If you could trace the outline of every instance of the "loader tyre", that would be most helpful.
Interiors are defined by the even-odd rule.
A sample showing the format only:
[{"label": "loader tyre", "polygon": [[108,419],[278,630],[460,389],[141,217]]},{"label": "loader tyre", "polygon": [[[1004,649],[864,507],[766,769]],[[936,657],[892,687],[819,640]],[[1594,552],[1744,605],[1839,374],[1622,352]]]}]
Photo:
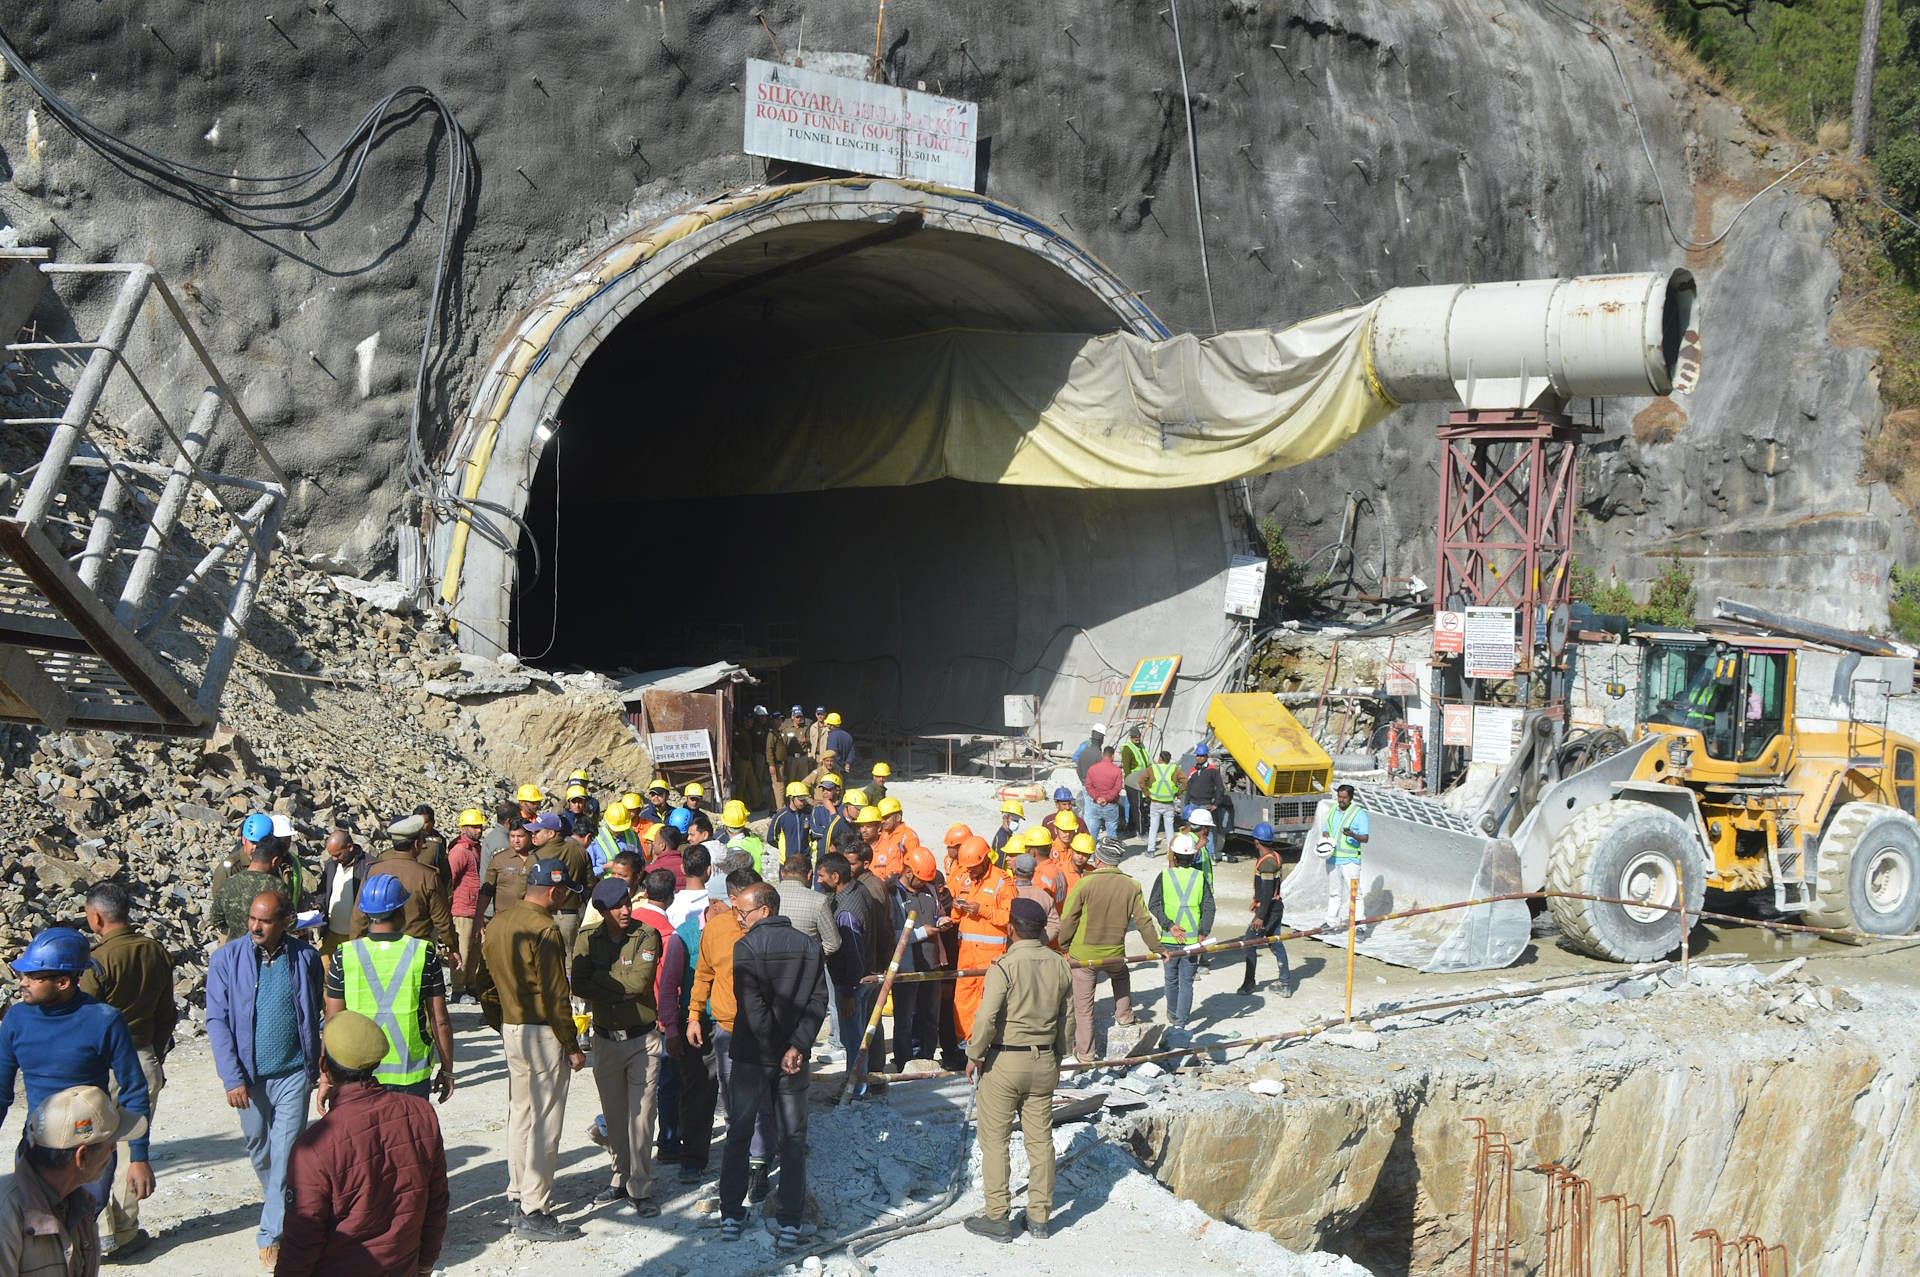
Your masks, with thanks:
[{"label": "loader tyre", "polygon": [[1546,878],[1547,890],[1641,900],[1667,908],[1646,908],[1551,897],[1547,908],[1567,944],[1581,952],[1616,962],[1656,961],[1679,947],[1682,922],[1669,908],[1678,903],[1680,871],[1684,866],[1687,909],[1696,913],[1704,902],[1705,874],[1696,834],[1680,817],[1651,803],[1623,799],[1599,803],[1578,814],[1556,839],[1550,854]]},{"label": "loader tyre", "polygon": [[1805,914],[1809,925],[1856,929],[1875,935],[1901,935],[1920,930],[1920,823],[1897,808],[1875,803],[1857,802],[1847,804],[1831,817],[1818,845],[1816,856],[1816,905]]}]

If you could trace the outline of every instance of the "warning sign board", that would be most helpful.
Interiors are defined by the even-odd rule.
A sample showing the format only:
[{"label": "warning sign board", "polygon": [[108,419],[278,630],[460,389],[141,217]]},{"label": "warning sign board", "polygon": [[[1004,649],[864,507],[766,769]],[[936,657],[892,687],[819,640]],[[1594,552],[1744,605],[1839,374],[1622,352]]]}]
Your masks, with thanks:
[{"label": "warning sign board", "polygon": [[1514,746],[1514,737],[1523,713],[1517,708],[1493,706],[1475,706],[1472,710],[1472,762],[1505,765],[1512,759]]},{"label": "warning sign board", "polygon": [[711,739],[705,729],[690,730],[649,734],[649,751],[655,764],[711,760]]},{"label": "warning sign board", "polygon": [[1129,697],[1156,697],[1162,695],[1173,681],[1181,660],[1179,655],[1143,658],[1138,664],[1125,689],[1125,695]]},{"label": "warning sign board", "polygon": [[1418,680],[1410,662],[1391,661],[1386,664],[1385,670],[1384,689],[1386,695],[1394,697],[1410,697],[1418,694]]},{"label": "warning sign board", "polygon": [[1512,608],[1468,608],[1465,615],[1465,676],[1471,678],[1511,678],[1515,670],[1516,613]]},{"label": "warning sign board", "polygon": [[1433,635],[1433,650],[1435,654],[1461,655],[1464,651],[1465,615],[1462,611],[1436,611]]},{"label": "warning sign board", "polygon": [[1448,705],[1443,707],[1443,727],[1442,736],[1443,744],[1449,746],[1470,746],[1473,742],[1473,728],[1472,707],[1465,705]]}]

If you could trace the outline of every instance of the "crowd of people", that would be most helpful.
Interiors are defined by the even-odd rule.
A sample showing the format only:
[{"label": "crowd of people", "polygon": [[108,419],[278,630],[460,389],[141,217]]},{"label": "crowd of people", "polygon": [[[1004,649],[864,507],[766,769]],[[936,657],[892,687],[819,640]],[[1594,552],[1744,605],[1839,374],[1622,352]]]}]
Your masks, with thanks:
[{"label": "crowd of people", "polygon": [[[206,1037],[264,1197],[255,1236],[262,1265],[279,1274],[427,1273],[438,1258],[448,1207],[445,1154],[434,1109],[459,1085],[449,1005],[468,1000],[499,1035],[509,1083],[506,1149],[510,1231],[534,1242],[576,1237],[553,1190],[571,1076],[591,1064],[599,1112],[589,1134],[608,1151],[607,1182],[592,1204],[657,1216],[663,1175],[694,1185],[718,1171],[720,1236],[738,1237],[750,1207],[771,1198],[780,1249],[804,1244],[808,1097],[816,1045],[825,1032],[856,1095],[907,1072],[964,1071],[977,1082],[987,1210],[967,1226],[987,1237],[1009,1238],[1007,1141],[1018,1120],[1029,1152],[1026,1228],[1045,1237],[1053,1187],[1049,1102],[1062,1066],[1094,1058],[1096,987],[1111,983],[1116,1023],[1133,1021],[1126,937],[1134,929],[1163,964],[1169,1040],[1183,1042],[1203,945],[1216,927],[1216,823],[1209,807],[1181,802],[1206,764],[1168,778],[1168,755],[1128,773],[1097,739],[1078,795],[1063,787],[1038,821],[1015,799],[1001,802],[989,836],[955,823],[935,841],[913,829],[882,760],[853,788],[836,769],[856,756],[839,717],[820,710],[812,738],[798,706],[765,755],[781,801],[757,832],[740,797],[709,812],[700,782],[601,794],[583,769],[570,775],[556,802],[531,781],[494,809],[464,809],[449,840],[426,805],[388,825],[377,857],[344,828],[328,832],[318,875],[303,866],[285,818],[256,812],[242,821],[236,854],[216,869],[205,916],[215,939],[205,992]],[[13,1177],[0,1202],[0,1272],[35,1272],[45,1234],[5,1232],[24,1212],[56,1221],[64,1273],[135,1255],[149,1242],[138,1209],[155,1184],[146,1142],[176,1025],[173,974],[166,949],[133,929],[127,887],[108,880],[86,894],[88,937],[69,927],[43,931],[13,963],[24,997],[0,1023],[0,1119],[22,1074],[31,1116]],[[1162,806],[1171,806],[1165,866],[1149,890],[1122,869],[1121,819],[1138,819],[1157,843]],[[1280,856],[1266,827],[1257,828],[1251,935],[1278,935]],[[1280,993],[1291,995],[1285,947],[1273,939]],[[1345,816],[1338,836],[1365,839],[1364,821]],[[1242,993],[1253,991],[1257,949],[1248,948]]]}]

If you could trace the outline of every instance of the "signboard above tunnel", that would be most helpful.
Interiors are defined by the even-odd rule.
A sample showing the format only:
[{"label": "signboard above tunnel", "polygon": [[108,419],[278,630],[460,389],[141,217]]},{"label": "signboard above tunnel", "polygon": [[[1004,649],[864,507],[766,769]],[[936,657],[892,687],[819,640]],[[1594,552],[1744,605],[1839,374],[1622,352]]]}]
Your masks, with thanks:
[{"label": "signboard above tunnel", "polygon": [[910,178],[968,190],[975,189],[978,105],[917,91],[750,58],[746,76],[744,151],[749,154],[876,176]]}]

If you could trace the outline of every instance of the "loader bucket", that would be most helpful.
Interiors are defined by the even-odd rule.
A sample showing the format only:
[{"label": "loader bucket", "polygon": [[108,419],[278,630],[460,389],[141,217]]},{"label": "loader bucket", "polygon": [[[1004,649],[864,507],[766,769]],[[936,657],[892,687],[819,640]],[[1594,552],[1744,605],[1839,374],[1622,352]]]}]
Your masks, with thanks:
[{"label": "loader bucket", "polygon": [[[1359,914],[1361,918],[1522,891],[1519,857],[1506,839],[1489,839],[1474,830],[1464,815],[1398,790],[1358,786],[1356,799],[1367,808],[1371,832],[1361,863]],[[1355,951],[1391,964],[1435,972],[1498,969],[1514,963],[1531,939],[1531,919],[1525,900],[1490,903],[1379,923],[1361,932]],[[1301,860],[1281,885],[1287,925],[1297,928],[1316,926],[1329,916],[1329,862],[1313,852],[1314,836],[1310,831]],[[1316,937],[1329,945],[1346,946],[1345,927]],[[1324,826],[1323,811],[1316,816],[1315,830]],[[1337,913],[1345,918],[1344,900]]]}]

